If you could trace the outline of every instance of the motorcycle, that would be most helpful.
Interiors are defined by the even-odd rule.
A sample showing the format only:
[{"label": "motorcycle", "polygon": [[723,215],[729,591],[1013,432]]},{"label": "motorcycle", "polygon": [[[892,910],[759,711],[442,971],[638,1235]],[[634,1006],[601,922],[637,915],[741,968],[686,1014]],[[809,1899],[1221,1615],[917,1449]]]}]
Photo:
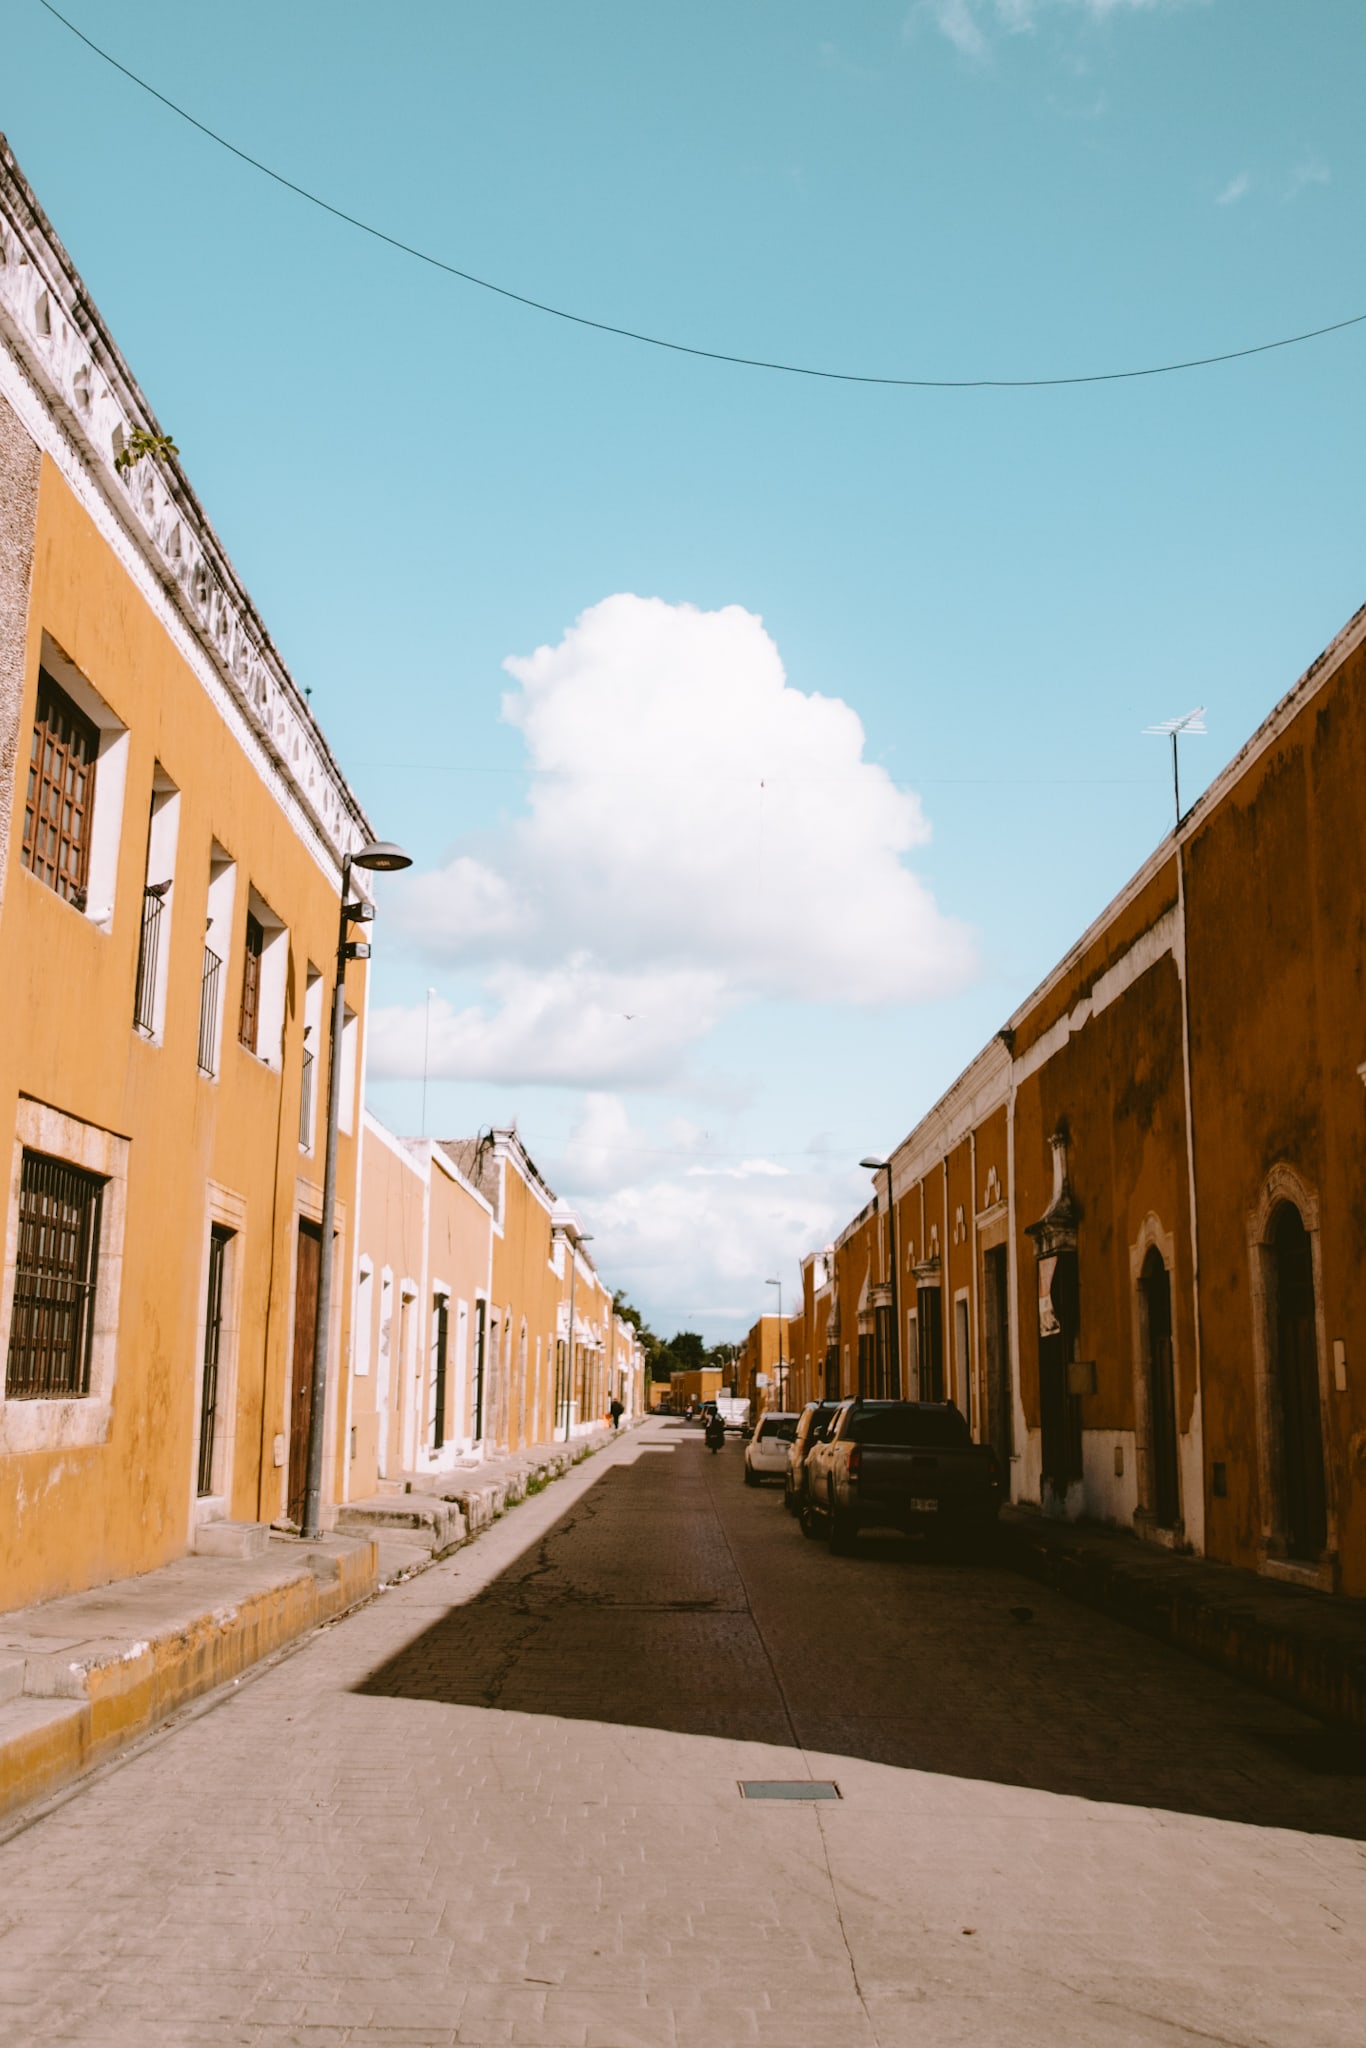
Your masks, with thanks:
[{"label": "motorcycle", "polygon": [[705,1440],[708,1450],[714,1454],[723,1447],[725,1436],[725,1423],[719,1416],[714,1416],[706,1425]]}]

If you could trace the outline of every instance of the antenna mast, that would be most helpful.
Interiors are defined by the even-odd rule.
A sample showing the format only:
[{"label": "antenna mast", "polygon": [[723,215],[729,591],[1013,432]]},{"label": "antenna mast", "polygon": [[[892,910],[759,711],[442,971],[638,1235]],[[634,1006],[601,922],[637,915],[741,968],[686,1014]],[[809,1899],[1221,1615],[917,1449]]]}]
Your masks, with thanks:
[{"label": "antenna mast", "polygon": [[1171,742],[1175,813],[1175,829],[1179,830],[1183,815],[1180,801],[1178,739],[1183,734],[1204,735],[1208,730],[1204,722],[1205,708],[1199,707],[1178,718],[1162,722],[1143,729],[1144,735],[1169,737]]}]

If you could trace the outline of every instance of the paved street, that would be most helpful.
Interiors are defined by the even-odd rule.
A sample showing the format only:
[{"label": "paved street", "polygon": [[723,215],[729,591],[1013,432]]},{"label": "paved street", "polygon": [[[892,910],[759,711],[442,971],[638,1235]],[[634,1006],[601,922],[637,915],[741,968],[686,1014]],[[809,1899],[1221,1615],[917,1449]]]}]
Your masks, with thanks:
[{"label": "paved street", "polygon": [[[507,2044],[561,2048],[950,2044],[1333,2044],[1359,2037],[1366,1986],[1366,1784],[1301,1715],[1003,1570],[930,1558],[897,1542],[842,1560],[803,1540],[772,1489],[743,1489],[736,1444],[712,1460],[694,1431],[656,1422],[519,1508],[476,1544],[334,1627],[103,1775],[0,1849],[0,2039],[164,2048],[214,2044]],[[839,1803],[746,1803],[736,1780],[835,1778]]]}]

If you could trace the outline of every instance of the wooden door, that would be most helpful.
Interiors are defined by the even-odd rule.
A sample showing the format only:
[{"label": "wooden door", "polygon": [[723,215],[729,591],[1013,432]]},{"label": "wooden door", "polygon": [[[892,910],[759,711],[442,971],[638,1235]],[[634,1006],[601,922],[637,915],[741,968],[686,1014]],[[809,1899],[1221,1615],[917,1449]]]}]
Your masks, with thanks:
[{"label": "wooden door", "polygon": [[288,1485],[288,1517],[302,1527],[307,1482],[308,1441],[312,1408],[312,1380],[321,1236],[320,1226],[306,1220],[299,1221],[295,1285],[294,1330],[291,1383]]},{"label": "wooden door", "polygon": [[1011,1389],[1008,1256],[1005,1244],[985,1250],[983,1260],[987,1395],[987,1435],[1005,1473],[1008,1469],[1013,1449],[1013,1398]]},{"label": "wooden door", "polygon": [[1175,1401],[1171,1295],[1169,1273],[1157,1247],[1151,1247],[1144,1262],[1142,1281],[1146,1311],[1151,1462],[1151,1510],[1161,1528],[1174,1528],[1180,1517],[1179,1465]]},{"label": "wooden door", "polygon": [[1312,1247],[1298,1210],[1288,1201],[1278,1210],[1274,1223],[1277,1376],[1280,1409],[1283,1518],[1287,1552],[1292,1559],[1316,1560],[1327,1546],[1326,1493],[1318,1365]]}]

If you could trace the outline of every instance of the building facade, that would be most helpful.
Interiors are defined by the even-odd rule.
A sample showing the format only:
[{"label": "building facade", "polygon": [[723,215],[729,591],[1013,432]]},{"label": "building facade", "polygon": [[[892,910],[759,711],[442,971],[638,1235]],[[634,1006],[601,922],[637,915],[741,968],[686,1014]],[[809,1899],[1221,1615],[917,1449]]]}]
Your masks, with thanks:
[{"label": "building facade", "polygon": [[[152,1568],[187,1551],[204,1519],[296,1520],[302,1515],[318,1261],[323,1228],[319,1100],[335,966],[342,857],[371,836],[368,825],[112,339],[8,150],[0,146],[0,953],[0,1194],[5,1248],[0,1307],[0,1583],[8,1606]],[[339,1275],[350,1266],[366,968],[347,966],[336,1214]],[[333,1417],[350,1290],[337,1282],[330,1377]],[[329,1480],[341,1454],[333,1431]]]},{"label": "building facade", "polygon": [[[885,1178],[833,1247],[824,1351],[826,1389],[952,1399],[1009,1466],[1013,1496],[1058,1516],[1098,1518],[1155,1541],[1312,1586],[1366,1596],[1366,1372],[1359,1366],[1366,1301],[1359,1257],[1366,1206],[1366,1040],[1361,998],[1366,917],[1366,610],[1310,668],[1136,876],[893,1154],[890,1213]],[[896,1299],[885,1291],[895,1239]]]}]

